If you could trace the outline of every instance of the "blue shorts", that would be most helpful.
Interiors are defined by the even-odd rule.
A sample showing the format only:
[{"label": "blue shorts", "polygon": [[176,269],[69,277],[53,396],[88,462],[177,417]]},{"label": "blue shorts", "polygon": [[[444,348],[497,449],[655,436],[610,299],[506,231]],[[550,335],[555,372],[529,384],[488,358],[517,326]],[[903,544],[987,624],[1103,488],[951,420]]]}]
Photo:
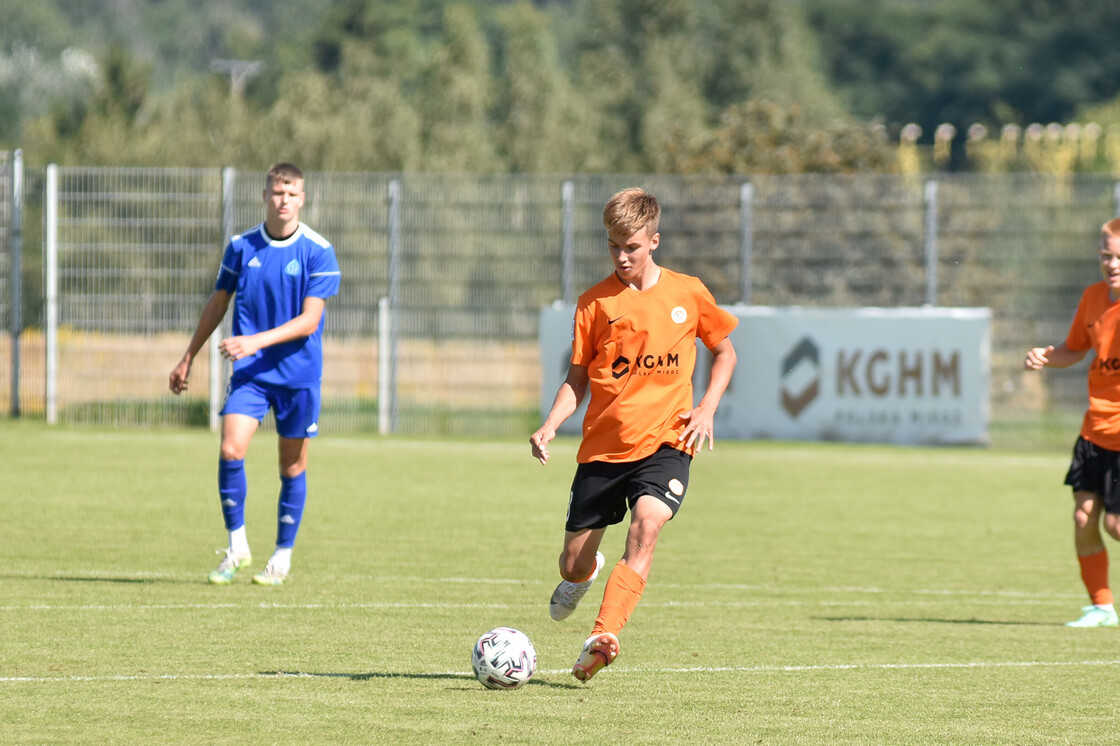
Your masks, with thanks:
[{"label": "blue shorts", "polygon": [[277,433],[282,437],[296,439],[315,437],[318,433],[318,420],[320,412],[320,390],[316,388],[299,388],[295,389],[263,385],[252,382],[231,380],[227,389],[226,398],[220,415],[237,414],[251,416],[260,423],[271,407],[275,416]]}]

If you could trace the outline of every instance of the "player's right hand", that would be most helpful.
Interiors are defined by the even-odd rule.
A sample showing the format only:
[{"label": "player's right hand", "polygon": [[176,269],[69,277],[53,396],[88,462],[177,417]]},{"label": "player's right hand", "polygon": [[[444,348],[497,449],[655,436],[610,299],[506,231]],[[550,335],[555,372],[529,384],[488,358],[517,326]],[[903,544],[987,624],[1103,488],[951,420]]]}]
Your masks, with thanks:
[{"label": "player's right hand", "polygon": [[169,376],[169,388],[172,393],[179,394],[188,388],[188,379],[190,367],[189,363],[185,361],[181,361],[171,372]]},{"label": "player's right hand", "polygon": [[1045,367],[1049,361],[1049,356],[1054,350],[1053,344],[1044,348],[1040,347],[1031,349],[1027,354],[1023,364],[1025,369],[1032,370],[1039,370]]},{"label": "player's right hand", "polygon": [[539,460],[542,465],[546,464],[549,459],[548,445],[555,435],[555,431],[543,427],[531,435],[529,441],[532,448],[532,455]]}]

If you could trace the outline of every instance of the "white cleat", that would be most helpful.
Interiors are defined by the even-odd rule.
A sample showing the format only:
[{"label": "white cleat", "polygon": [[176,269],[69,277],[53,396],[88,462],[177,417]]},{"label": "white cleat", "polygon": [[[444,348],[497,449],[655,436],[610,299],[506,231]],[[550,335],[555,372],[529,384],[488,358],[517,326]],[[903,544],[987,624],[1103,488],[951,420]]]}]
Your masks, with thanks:
[{"label": "white cleat", "polygon": [[238,554],[227,549],[218,551],[219,554],[223,554],[223,558],[217,568],[208,574],[208,583],[217,585],[227,585],[231,583],[235,574],[241,569],[247,567],[251,564],[251,557],[248,553]]},{"label": "white cleat", "polygon": [[596,578],[605,563],[605,559],[601,552],[596,552],[596,568],[587,580],[577,583],[562,580],[551,596],[549,609],[551,618],[557,621],[564,620],[573,612]]},{"label": "white cleat", "polygon": [[287,572],[272,562],[270,561],[263,572],[257,574],[252,577],[252,582],[257,585],[276,586],[282,585],[286,581]]}]

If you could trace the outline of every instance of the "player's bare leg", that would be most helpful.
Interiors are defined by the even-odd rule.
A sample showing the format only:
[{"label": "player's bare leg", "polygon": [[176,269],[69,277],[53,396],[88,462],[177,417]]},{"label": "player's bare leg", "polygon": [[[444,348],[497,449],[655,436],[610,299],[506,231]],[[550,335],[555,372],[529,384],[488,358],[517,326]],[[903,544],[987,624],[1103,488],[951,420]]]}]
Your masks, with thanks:
[{"label": "player's bare leg", "polygon": [[651,567],[654,551],[660,531],[672,517],[672,510],[659,499],[645,495],[635,503],[627,536],[625,554],[608,579],[603,601],[591,635],[585,642],[580,655],[572,669],[572,675],[582,682],[588,681],[600,670],[613,662],[619,653],[620,645],[617,635],[625,625],[639,600]]},{"label": "player's bare leg", "polygon": [[[1100,532],[1103,503],[1100,494],[1084,491],[1074,491],[1074,525],[1075,543],[1082,579],[1092,603],[1082,608],[1082,616],[1066,624],[1067,627],[1079,628],[1120,626],[1120,619],[1115,610],[1108,579],[1109,571],[1109,557]],[[1103,522],[1108,533],[1115,538],[1120,531],[1120,516],[1105,513]]]},{"label": "player's bare leg", "polygon": [[598,575],[605,562],[604,556],[597,550],[606,529],[587,529],[576,532],[566,532],[564,549],[559,560],[560,572],[562,579],[554,591],[550,599],[550,616],[557,621],[565,619],[574,611]]}]

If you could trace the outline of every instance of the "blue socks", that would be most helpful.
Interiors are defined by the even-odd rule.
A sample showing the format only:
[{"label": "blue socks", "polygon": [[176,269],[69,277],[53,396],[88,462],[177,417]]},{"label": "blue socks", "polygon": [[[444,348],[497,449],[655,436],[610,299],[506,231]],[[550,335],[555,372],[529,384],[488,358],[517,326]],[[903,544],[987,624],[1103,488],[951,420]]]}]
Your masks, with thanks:
[{"label": "blue socks", "polygon": [[219,460],[218,482],[221,507],[227,531],[232,531],[244,526],[244,509],[247,492],[247,485],[243,460]]},{"label": "blue socks", "polygon": [[281,477],[281,486],[279,498],[276,546],[282,548],[291,548],[294,544],[304,509],[307,491],[306,484],[306,474],[302,473],[294,477]]},{"label": "blue socks", "polygon": [[[247,495],[247,483],[243,460],[219,460],[218,482],[222,513],[227,531],[234,531],[244,526],[245,503]],[[281,487],[279,497],[276,547],[291,548],[294,544],[301,521],[307,496],[306,475],[303,473],[294,477],[281,477]]]}]

